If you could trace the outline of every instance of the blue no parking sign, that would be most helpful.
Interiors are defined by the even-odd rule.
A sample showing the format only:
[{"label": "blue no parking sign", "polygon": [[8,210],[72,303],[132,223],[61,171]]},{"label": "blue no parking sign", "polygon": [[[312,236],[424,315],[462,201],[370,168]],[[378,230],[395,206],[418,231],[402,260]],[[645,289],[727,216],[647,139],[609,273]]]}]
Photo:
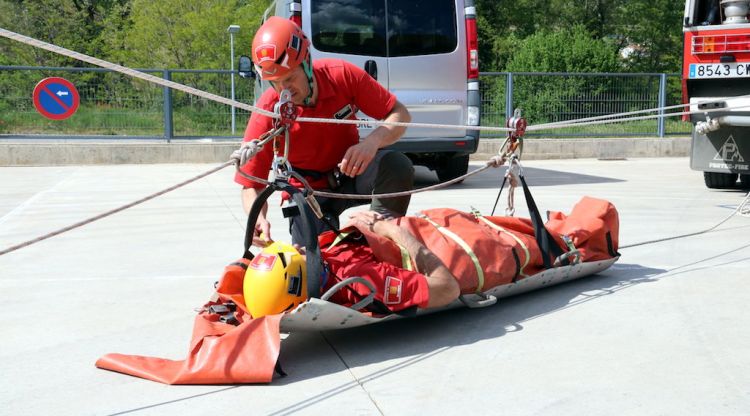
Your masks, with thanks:
[{"label": "blue no parking sign", "polygon": [[58,120],[67,119],[75,113],[79,105],[79,95],[77,90],[73,84],[65,79],[57,77],[51,77],[42,80],[36,85],[33,91],[33,103],[38,112],[49,119]]}]

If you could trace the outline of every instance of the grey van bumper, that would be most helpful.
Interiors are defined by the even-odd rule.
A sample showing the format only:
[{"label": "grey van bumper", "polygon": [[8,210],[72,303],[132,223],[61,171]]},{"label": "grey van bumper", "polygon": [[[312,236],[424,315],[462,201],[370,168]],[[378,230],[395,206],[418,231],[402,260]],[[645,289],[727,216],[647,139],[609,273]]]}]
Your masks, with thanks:
[{"label": "grey van bumper", "polygon": [[446,138],[436,137],[422,138],[424,137],[416,138],[404,137],[387,148],[407,153],[442,153],[449,152],[467,154],[472,154],[477,151],[479,142],[479,131],[472,131],[463,138],[452,137]]}]

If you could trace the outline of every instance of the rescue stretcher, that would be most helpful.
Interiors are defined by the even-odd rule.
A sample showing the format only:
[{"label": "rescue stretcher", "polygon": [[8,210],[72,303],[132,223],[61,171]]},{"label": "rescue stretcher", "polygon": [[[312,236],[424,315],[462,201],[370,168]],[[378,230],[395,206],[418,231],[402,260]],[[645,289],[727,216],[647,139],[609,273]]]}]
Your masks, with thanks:
[{"label": "rescue stretcher", "polygon": [[[549,269],[513,283],[506,284],[492,288],[481,295],[475,294],[469,294],[444,307],[428,309],[419,309],[416,314],[421,315],[466,306],[473,308],[491,306],[499,299],[574,280],[604,271],[619,260],[619,256],[608,260],[581,263]],[[312,298],[300,305],[292,311],[282,316],[280,323],[281,332],[314,331],[319,331],[351,328],[399,319],[403,315],[393,314],[377,317],[328,301],[325,294],[319,298]]]}]

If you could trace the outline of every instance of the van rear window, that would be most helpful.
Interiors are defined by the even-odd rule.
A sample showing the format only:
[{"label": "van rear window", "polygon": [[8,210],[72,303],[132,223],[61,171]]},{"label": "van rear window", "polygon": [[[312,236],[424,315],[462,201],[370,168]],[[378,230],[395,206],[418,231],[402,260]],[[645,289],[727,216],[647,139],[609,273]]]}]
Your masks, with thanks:
[{"label": "van rear window", "polygon": [[457,36],[455,0],[412,0],[407,2],[396,0],[325,0],[311,1],[312,15],[311,21],[312,31],[312,41],[315,48],[325,52],[386,57],[435,54],[453,52],[457,46]]}]

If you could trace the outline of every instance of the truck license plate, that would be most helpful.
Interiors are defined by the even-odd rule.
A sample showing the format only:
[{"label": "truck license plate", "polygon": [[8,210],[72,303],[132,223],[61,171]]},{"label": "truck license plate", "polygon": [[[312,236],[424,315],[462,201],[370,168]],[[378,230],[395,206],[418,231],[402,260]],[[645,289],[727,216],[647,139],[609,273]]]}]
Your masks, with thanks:
[{"label": "truck license plate", "polygon": [[733,63],[698,64],[690,64],[689,71],[689,78],[693,79],[714,78],[727,78],[750,77],[750,63],[738,63]]}]

